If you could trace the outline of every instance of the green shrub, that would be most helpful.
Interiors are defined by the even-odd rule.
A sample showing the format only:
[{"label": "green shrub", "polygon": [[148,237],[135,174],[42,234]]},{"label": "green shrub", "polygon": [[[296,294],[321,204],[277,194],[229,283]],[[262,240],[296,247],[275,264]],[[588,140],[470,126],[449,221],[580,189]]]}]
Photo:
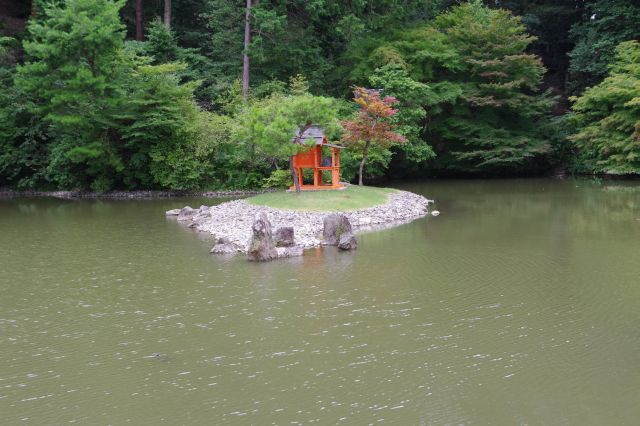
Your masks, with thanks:
[{"label": "green shrub", "polygon": [[288,188],[293,185],[293,182],[291,174],[289,170],[274,170],[268,178],[263,179],[262,188]]}]

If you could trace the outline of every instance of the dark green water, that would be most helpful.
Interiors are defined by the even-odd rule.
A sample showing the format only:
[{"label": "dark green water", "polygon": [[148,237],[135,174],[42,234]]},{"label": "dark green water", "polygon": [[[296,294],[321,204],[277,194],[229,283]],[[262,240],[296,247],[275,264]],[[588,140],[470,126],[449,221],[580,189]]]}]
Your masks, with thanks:
[{"label": "dark green water", "polygon": [[[640,409],[640,182],[506,180],[502,181],[445,181],[398,185],[436,199],[441,215],[418,220],[402,227],[361,236],[358,253],[339,253],[332,249],[307,252],[303,258],[249,265],[243,258],[218,258],[207,254],[212,242],[163,216],[165,210],[189,204],[196,206],[213,200],[89,201],[23,199],[0,202],[0,425],[125,424],[400,424],[590,424],[597,425],[638,424]],[[149,358],[154,353],[167,354],[161,359]]]}]

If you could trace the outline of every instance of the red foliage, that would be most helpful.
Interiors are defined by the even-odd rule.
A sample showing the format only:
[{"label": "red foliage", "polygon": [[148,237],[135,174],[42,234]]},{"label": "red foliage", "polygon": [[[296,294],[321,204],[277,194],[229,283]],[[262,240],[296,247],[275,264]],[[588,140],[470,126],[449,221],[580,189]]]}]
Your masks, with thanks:
[{"label": "red foliage", "polygon": [[361,107],[355,119],[351,120],[341,121],[345,131],[342,140],[348,144],[355,144],[361,142],[377,144],[385,148],[397,143],[402,143],[406,141],[405,137],[395,132],[395,126],[390,119],[394,115],[399,111],[392,106],[399,102],[396,98],[389,96],[381,98],[379,90],[356,87],[354,91],[354,101]]}]

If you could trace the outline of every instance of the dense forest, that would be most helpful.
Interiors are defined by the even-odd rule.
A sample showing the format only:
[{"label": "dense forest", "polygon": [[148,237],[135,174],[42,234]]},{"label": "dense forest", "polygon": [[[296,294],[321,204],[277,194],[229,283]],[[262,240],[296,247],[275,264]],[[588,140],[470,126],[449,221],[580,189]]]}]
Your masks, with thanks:
[{"label": "dense forest", "polygon": [[[343,157],[343,179],[356,181],[360,164],[366,162],[365,181],[389,178],[472,175],[495,176],[576,173],[632,175],[640,173],[640,0],[350,0],[35,0],[22,2],[0,1],[0,187],[23,189],[226,189],[285,185],[290,177],[287,173],[295,132],[313,123],[323,125],[331,139],[349,145]],[[380,120],[399,137],[382,144],[360,141],[344,129],[355,126],[364,104],[353,93],[373,93],[362,88],[375,89],[394,110]]]}]

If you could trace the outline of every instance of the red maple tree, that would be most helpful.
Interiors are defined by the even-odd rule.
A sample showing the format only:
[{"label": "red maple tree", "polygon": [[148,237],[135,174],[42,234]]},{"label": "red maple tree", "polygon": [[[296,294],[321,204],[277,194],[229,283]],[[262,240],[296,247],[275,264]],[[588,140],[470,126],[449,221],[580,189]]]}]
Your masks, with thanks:
[{"label": "red maple tree", "polygon": [[395,132],[395,125],[391,118],[399,111],[392,107],[399,101],[391,96],[381,97],[379,90],[356,87],[354,91],[354,101],[360,108],[354,120],[341,121],[345,131],[342,138],[343,143],[351,149],[361,153],[362,157],[359,169],[359,185],[363,185],[363,170],[369,154],[370,146],[375,145],[386,148],[398,143],[402,143],[406,141],[405,137]]}]

